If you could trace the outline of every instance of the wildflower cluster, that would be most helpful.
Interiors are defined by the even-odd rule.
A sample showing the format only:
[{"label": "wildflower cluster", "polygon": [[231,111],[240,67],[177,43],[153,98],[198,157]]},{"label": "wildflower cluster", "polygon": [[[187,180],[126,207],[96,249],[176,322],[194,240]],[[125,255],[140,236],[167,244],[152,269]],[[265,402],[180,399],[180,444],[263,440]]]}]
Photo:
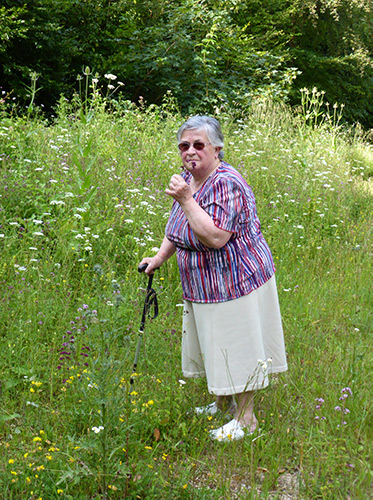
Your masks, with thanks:
[{"label": "wildflower cluster", "polygon": [[[339,427],[344,426],[347,424],[346,417],[350,412],[350,411],[346,406],[347,399],[352,396],[352,391],[350,387],[346,387],[341,390],[341,395],[339,398],[340,404],[334,407],[334,412],[340,414],[341,419],[336,428],[341,428]],[[322,398],[316,398],[315,413],[316,411],[315,420],[317,422],[323,421],[328,418],[321,413],[328,410],[325,407],[325,400]]]},{"label": "wildflower cluster", "polygon": [[[99,239],[99,235],[95,233],[91,234],[91,228],[87,227],[84,227],[84,231],[80,232],[76,230],[72,232],[76,233],[74,237],[77,242],[72,242],[72,247],[77,253],[81,253],[82,257],[78,261],[84,261],[84,254],[93,255],[93,248],[95,240]],[[75,216],[80,219],[83,217],[80,214],[80,213],[76,213]],[[86,210],[84,208],[78,211],[81,212]]]},{"label": "wildflower cluster", "polygon": [[344,417],[350,413],[350,411],[346,406],[347,399],[351,396],[352,396],[352,391],[350,387],[346,387],[341,390],[341,396],[339,397],[340,405],[335,406],[334,410],[338,412],[340,412],[341,417],[341,421],[338,425],[337,427],[343,426],[347,424],[346,417]]},{"label": "wildflower cluster", "polygon": [[[325,402],[323,398],[316,398],[316,404],[315,408],[317,411],[318,413],[322,408],[322,407]],[[327,420],[325,416],[321,416],[318,414],[316,414],[315,419],[317,421]]]},{"label": "wildflower cluster", "polygon": [[[29,495],[33,496],[33,490],[42,491],[45,489],[48,478],[48,471],[50,464],[54,462],[60,450],[59,447],[48,439],[44,430],[40,430],[38,434],[33,435],[31,442],[28,446],[27,450],[7,460],[12,484],[19,483],[23,484],[27,489]],[[55,492],[59,494],[63,493],[62,488],[55,488]]]},{"label": "wildflower cluster", "polygon": [[94,388],[95,384],[90,379],[88,368],[89,364],[89,358],[91,354],[91,348],[84,343],[84,335],[88,328],[88,322],[97,320],[97,310],[90,310],[88,305],[84,304],[76,310],[80,315],[75,317],[70,323],[70,328],[63,336],[63,342],[61,347],[58,352],[58,361],[57,370],[63,375],[62,383],[63,385],[61,390],[64,392],[73,384],[76,379],[81,381],[84,377],[88,382],[88,388]]}]

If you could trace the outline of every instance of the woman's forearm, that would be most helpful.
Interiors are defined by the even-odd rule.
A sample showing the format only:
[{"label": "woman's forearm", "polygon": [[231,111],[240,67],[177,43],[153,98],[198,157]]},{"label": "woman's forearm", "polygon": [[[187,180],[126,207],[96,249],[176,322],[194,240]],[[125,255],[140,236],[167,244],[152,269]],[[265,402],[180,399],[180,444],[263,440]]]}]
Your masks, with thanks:
[{"label": "woman's forearm", "polygon": [[163,240],[160,248],[157,253],[155,257],[159,258],[161,262],[160,261],[160,265],[164,263],[167,260],[175,253],[176,249],[176,248],[172,242],[165,236]]}]

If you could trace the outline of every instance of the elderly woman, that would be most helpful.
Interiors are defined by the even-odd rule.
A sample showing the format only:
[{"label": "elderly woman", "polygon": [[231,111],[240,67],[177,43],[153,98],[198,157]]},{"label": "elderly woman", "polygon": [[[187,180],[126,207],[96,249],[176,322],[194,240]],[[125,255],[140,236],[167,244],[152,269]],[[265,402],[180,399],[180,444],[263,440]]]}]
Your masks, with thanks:
[{"label": "elderly woman", "polygon": [[219,122],[211,116],[193,116],[179,128],[177,139],[184,171],[181,175],[173,175],[165,192],[174,199],[163,242],[157,254],[151,258],[144,258],[141,264],[147,264],[146,273],[151,274],[176,252],[183,292],[184,305],[182,349],[182,368],[185,377],[206,376],[209,392],[216,396],[216,401],[204,407],[195,408],[196,413],[214,415],[223,408],[227,395],[233,400],[230,410],[234,418],[220,428],[210,431],[211,438],[223,441],[239,439],[256,431],[258,423],[254,413],[254,392],[268,385],[268,374],[287,370],[287,366],[281,320],[271,252],[262,234],[252,191],[238,171],[222,160],[224,141]]}]

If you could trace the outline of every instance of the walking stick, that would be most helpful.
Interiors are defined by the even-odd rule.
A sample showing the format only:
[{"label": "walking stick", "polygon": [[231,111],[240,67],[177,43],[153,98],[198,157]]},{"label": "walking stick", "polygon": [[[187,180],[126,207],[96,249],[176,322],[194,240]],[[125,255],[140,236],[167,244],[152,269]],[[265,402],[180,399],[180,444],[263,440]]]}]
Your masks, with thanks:
[{"label": "walking stick", "polygon": [[[138,360],[144,331],[146,318],[147,316],[151,319],[155,319],[158,315],[158,303],[156,293],[152,287],[152,283],[154,274],[150,274],[149,276],[142,316],[141,323],[139,330],[139,334],[137,346],[134,360],[133,371],[130,381],[131,388],[134,382],[134,378],[137,371]],[[145,271],[147,264],[143,264],[142,266],[139,266],[138,270],[140,273]],[[153,316],[150,315],[150,309],[153,305],[154,311]]]}]

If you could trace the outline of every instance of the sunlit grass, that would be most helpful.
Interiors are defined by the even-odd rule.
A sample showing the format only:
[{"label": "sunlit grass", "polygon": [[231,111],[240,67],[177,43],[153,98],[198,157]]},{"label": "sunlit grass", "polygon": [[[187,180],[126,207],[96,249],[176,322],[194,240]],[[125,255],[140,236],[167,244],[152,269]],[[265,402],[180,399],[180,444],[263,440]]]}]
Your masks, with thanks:
[{"label": "sunlit grass", "polygon": [[371,406],[369,397],[371,384],[369,349],[371,342],[371,197],[372,149],[360,134],[346,131],[325,121],[317,127],[306,126],[301,116],[294,117],[287,108],[269,103],[255,106],[247,120],[235,123],[225,116],[220,117],[226,137],[225,158],[242,172],[254,189],[263,231],[274,255],[290,371],[273,378],[271,386],[257,394],[256,406],[262,432],[255,439],[224,445],[210,442],[207,432],[221,420],[195,417],[189,409],[210,400],[203,380],[183,382],[180,368],[181,292],[176,262],[172,259],[157,272],[154,281],[160,308],[159,318],[147,322],[134,386],[129,385],[147,279],[136,271],[142,256],[152,255],[160,244],[171,203],[163,192],[170,176],[179,170],[180,163],[175,146],[175,133],[183,118],[163,107],[138,109],[129,103],[107,105],[100,100],[84,115],[79,107],[62,100],[51,125],[38,118],[1,117],[0,191],[1,375],[1,438],[0,487],[4,498],[190,498],[265,498],[286,492],[292,498],[367,498],[370,485]]}]

